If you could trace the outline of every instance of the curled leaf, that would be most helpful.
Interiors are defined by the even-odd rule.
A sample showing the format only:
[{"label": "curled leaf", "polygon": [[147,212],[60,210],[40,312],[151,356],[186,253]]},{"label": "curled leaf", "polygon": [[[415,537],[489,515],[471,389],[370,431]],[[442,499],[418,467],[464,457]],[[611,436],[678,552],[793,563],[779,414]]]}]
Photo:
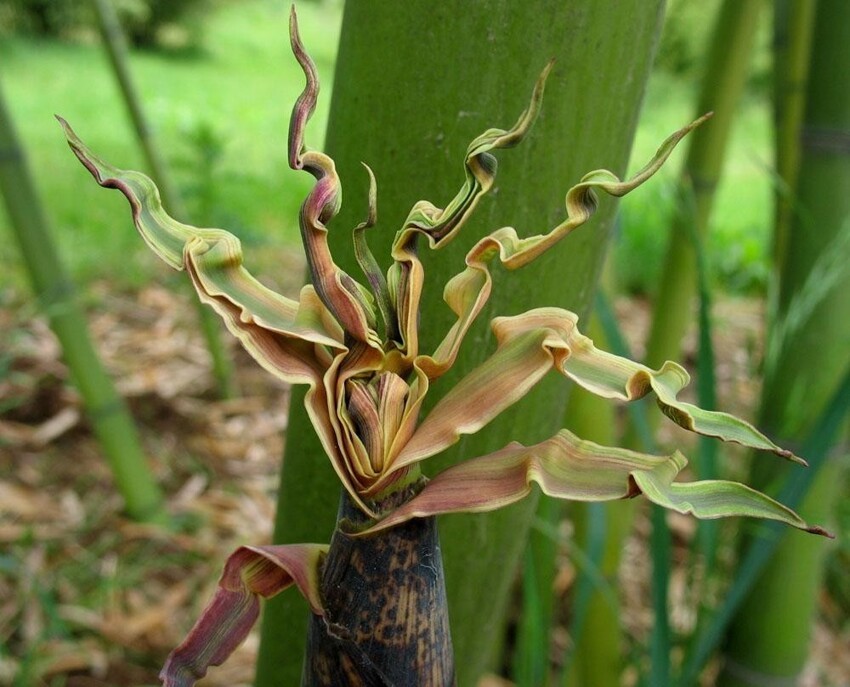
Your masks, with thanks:
[{"label": "curled leaf", "polygon": [[465,159],[465,181],[455,197],[443,208],[438,208],[429,201],[421,200],[414,205],[394,241],[391,252],[394,261],[388,280],[395,285],[396,308],[403,349],[410,358],[418,356],[418,316],[424,273],[418,254],[418,240],[420,235],[426,236],[432,248],[448,244],[461,228],[481,199],[492,187],[495,178],[497,161],[490,151],[512,147],[521,142],[535,121],[541,105],[546,81],[552,66],[552,61],[544,69],[535,85],[529,105],[509,130],[490,128],[469,143]]},{"label": "curled leaf", "polygon": [[57,117],[73,152],[102,187],[120,190],[130,203],[136,228],[144,240],[159,257],[174,269],[189,270],[200,296],[209,301],[224,299],[235,309],[234,320],[249,326],[255,326],[287,337],[339,349],[343,349],[341,329],[312,295],[312,288],[302,293],[302,302],[293,301],[264,286],[243,267],[241,246],[238,238],[222,229],[199,228],[176,221],[168,215],[162,205],[158,189],[150,178],[139,172],[120,169],[106,162],[87,147],[63,118]]},{"label": "curled leaf", "polygon": [[[497,258],[506,269],[516,269],[533,261],[591,218],[598,204],[595,192],[600,190],[617,197],[625,195],[646,181],[659,170],[681,139],[706,120],[706,115],[675,132],[664,141],[650,161],[634,176],[626,180],[621,180],[608,170],[593,171],[583,177],[580,183],[570,189],[566,195],[567,216],[563,222],[544,234],[520,238],[513,227],[503,227],[480,239],[467,254],[465,270],[451,279],[444,289],[444,299],[457,316],[456,322],[431,356],[419,356],[417,363],[432,379],[441,375],[452,365],[464,336],[488,299],[492,286],[489,264]],[[400,238],[407,232],[422,231],[428,237],[431,247],[441,247],[431,234],[414,225],[401,231]],[[397,258],[402,243],[398,238],[392,253]]]},{"label": "curled leaf", "polygon": [[567,430],[563,430],[549,440],[527,447],[515,442],[496,452],[468,460],[444,470],[426,484],[416,496],[359,534],[369,534],[395,526],[412,518],[462,512],[486,512],[514,503],[529,494],[533,483],[537,483],[545,494],[557,498],[581,501],[605,501],[631,497],[642,493],[653,502],[676,511],[708,519],[735,516],[746,516],[776,520],[809,532],[825,535],[825,530],[809,525],[794,512],[763,494],[741,484],[723,481],[673,482],[676,476],[688,462],[678,451],[668,456],[656,456],[623,449],[606,447],[578,438]]},{"label": "curled leaf", "polygon": [[311,386],[305,398],[308,413],[334,469],[355,500],[362,503],[353,480],[350,462],[341,450],[339,421],[331,415],[333,393],[337,391],[332,382],[337,370],[345,369],[355,375],[357,365],[362,363],[364,369],[374,369],[380,353],[372,346],[360,345],[354,354],[349,351],[342,328],[312,286],[303,287],[298,303],[279,294],[264,286],[243,267],[239,239],[224,230],[193,227],[173,220],[163,209],[158,191],[152,180],[142,173],[115,168],[95,154],[83,143],[64,119],[58,117],[72,150],[101,186],[120,190],[130,203],[136,228],[156,254],[175,269],[186,269],[201,300],[212,306],[249,353],[271,374],[289,383],[303,383]]},{"label": "curled leaf", "polygon": [[652,391],[662,412],[677,424],[687,430],[753,448],[768,451],[796,463],[806,465],[805,461],[786,449],[781,448],[747,422],[728,413],[706,410],[678,399],[678,394],[691,381],[687,371],[672,361],[666,361],[658,371],[634,361],[597,349],[589,338],[577,332],[571,338],[571,355],[563,360],[561,372],[586,389],[599,396],[627,401],[642,398]]},{"label": "curled leaf", "polygon": [[555,361],[569,354],[564,342],[565,334],[554,331],[523,315],[509,318],[495,318],[492,324],[497,341],[497,349],[490,357],[464,377],[433,407],[399,455],[394,467],[401,467],[435,455],[456,442],[460,435],[475,433],[506,409],[522,398],[552,368]]},{"label": "curled leaf", "polygon": [[206,674],[208,667],[220,665],[245,638],[259,616],[259,599],[271,597],[294,584],[309,603],[313,613],[319,615],[323,613],[319,587],[319,566],[328,546],[307,544],[298,545],[255,547],[240,547],[228,560],[214,596],[183,642],[171,652],[160,674],[164,687],[190,687]]},{"label": "curled leaf", "polygon": [[370,167],[363,163],[369,177],[368,212],[366,220],[355,227],[353,236],[355,257],[370,286],[377,306],[381,314],[385,327],[385,341],[395,341],[399,338],[397,318],[388,287],[386,279],[366,240],[365,231],[374,226],[377,220],[377,186],[374,174]]},{"label": "curled leaf", "polygon": [[312,283],[326,307],[332,312],[348,336],[358,341],[367,342],[373,347],[380,348],[381,342],[375,330],[375,313],[369,302],[370,294],[358,283],[335,263],[329,249],[327,223],[338,213],[341,202],[341,185],[332,159],[323,153],[307,149],[304,143],[304,129],[315,108],[319,88],[315,65],[307,54],[299,36],[296,13],[293,6],[290,16],[290,40],[294,54],[305,75],[306,84],[294,107],[289,130],[289,162],[293,169],[307,171],[316,178],[316,183],[302,205],[300,213],[300,227]]},{"label": "curled leaf", "polygon": [[466,376],[437,403],[402,450],[393,467],[399,468],[435,455],[457,441],[460,435],[474,433],[519,399],[549,370],[555,369],[590,391],[604,397],[632,401],[653,392],[664,414],[687,430],[771,452],[799,463],[805,463],[790,452],[779,447],[748,423],[727,413],[707,411],[678,399],[678,393],[689,383],[689,375],[680,365],[667,361],[658,372],[636,362],[597,349],[591,340],[577,329],[578,316],[560,308],[537,308],[516,316],[494,318],[492,325],[498,344],[496,351],[481,365]]}]

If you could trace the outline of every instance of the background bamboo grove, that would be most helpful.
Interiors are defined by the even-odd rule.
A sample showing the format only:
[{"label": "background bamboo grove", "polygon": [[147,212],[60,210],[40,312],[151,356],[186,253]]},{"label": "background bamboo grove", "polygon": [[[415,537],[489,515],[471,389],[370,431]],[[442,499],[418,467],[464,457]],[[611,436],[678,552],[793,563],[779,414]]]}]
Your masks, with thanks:
[{"label": "background bamboo grove", "polygon": [[[622,202],[602,197],[596,218],[526,270],[494,270],[494,292],[452,371],[437,383],[433,400],[491,352],[490,317],[544,305],[573,309],[596,344],[656,367],[665,359],[685,360],[694,377],[694,402],[739,413],[810,461],[808,472],[698,441],[686,445],[692,478],[742,478],[835,532],[833,543],[751,522],[693,522],[668,517],[638,500],[587,506],[534,498],[490,515],[443,516],[438,521],[459,687],[755,686],[769,684],[840,687],[850,682],[850,522],[846,438],[850,391],[848,271],[850,260],[850,5],[844,0],[488,0],[481,2],[302,1],[298,8],[304,43],[316,60],[323,90],[306,141],[335,158],[345,199],[329,233],[334,256],[344,270],[357,273],[349,231],[366,217],[367,163],[376,175],[378,220],[368,240],[380,262],[412,204],[424,197],[441,207],[462,184],[465,146],[486,128],[512,126],[544,64],[555,57],[540,116],[522,146],[500,152],[496,187],[450,247],[422,255],[428,285],[443,284],[463,267],[463,255],[479,237],[501,226],[515,226],[521,236],[544,231],[562,220],[564,192],[589,170],[605,167],[621,176],[644,163],[667,134],[708,110],[715,117],[688,137],[659,175]],[[339,483],[308,421],[300,391],[271,386],[234,347],[218,342],[219,327],[202,307],[198,320],[184,289],[150,263],[116,194],[99,193],[76,167],[50,114],[61,113],[95,148],[126,169],[150,169],[172,214],[195,225],[223,226],[241,237],[249,266],[280,290],[294,295],[305,277],[296,216],[309,184],[287,168],[287,116],[304,80],[285,42],[288,5],[257,0],[141,0],[137,3],[10,0],[0,6],[0,287],[0,685],[153,685],[162,660],[198,614],[230,550],[242,544],[329,541],[339,502]],[[428,474],[514,441],[536,442],[563,427],[601,443],[665,452],[682,438],[659,429],[654,406],[611,407],[553,377],[483,432],[465,438],[425,467]],[[266,604],[260,627],[226,665],[212,671],[204,684],[275,687],[300,681],[309,609],[298,595],[286,591]],[[433,348],[453,321],[438,287],[423,298],[423,349]],[[165,372],[151,356],[155,349],[186,352]],[[79,407],[78,419],[55,431],[49,421]],[[136,393],[127,371],[135,366],[147,383]]]}]

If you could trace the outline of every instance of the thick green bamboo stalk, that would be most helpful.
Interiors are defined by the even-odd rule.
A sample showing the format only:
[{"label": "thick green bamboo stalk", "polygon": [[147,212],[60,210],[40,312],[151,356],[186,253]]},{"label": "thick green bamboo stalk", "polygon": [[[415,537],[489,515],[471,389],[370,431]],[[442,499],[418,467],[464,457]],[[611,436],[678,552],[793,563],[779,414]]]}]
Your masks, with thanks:
[{"label": "thick green bamboo stalk", "polygon": [[700,238],[705,236],[713,202],[737,105],[744,88],[759,18],[764,4],[763,0],[724,0],[712,35],[697,108],[699,115],[712,110],[715,116],[691,136],[681,181],[682,197],[686,199],[675,216],[656,299],[652,324],[647,344],[646,363],[651,366],[660,365],[664,360],[678,358],[682,339],[692,315],[692,307],[696,289],[696,261],[690,226]]},{"label": "thick green bamboo stalk", "polygon": [[[578,0],[491,1],[479,3],[381,0],[346,4],[326,146],[347,186],[345,205],[330,231],[335,254],[346,269],[356,270],[347,231],[365,217],[367,182],[360,160],[373,167],[378,181],[378,222],[370,237],[376,255],[386,255],[393,237],[413,202],[425,197],[440,205],[452,197],[461,183],[463,152],[471,139],[491,126],[509,126],[516,120],[540,70],[553,55],[557,62],[548,82],[542,114],[522,147],[500,154],[498,192],[485,199],[462,234],[445,250],[423,256],[430,284],[442,283],[462,269],[464,252],[485,232],[510,223],[524,236],[544,230],[562,219],[564,191],[588,170],[603,167],[623,172],[661,16],[661,2]],[[530,500],[491,515],[445,517],[440,524],[459,686],[467,687],[491,664],[501,643],[506,604],[535,503]],[[487,323],[494,313],[512,313],[543,304],[584,310],[593,289],[614,206],[606,198],[599,218],[536,263],[533,270],[494,274],[494,295],[470,335],[455,368],[458,374],[483,360],[492,345]],[[293,397],[276,528],[277,541],[323,541],[334,528],[337,483],[303,411],[300,394]],[[428,471],[502,446],[510,440],[540,440],[561,425],[567,388],[560,380],[550,379],[480,435],[465,437]],[[301,672],[300,649],[306,625],[306,608],[290,595],[281,595],[266,606],[257,687],[296,684]],[[425,293],[423,350],[433,349],[454,317],[437,292]],[[452,372],[436,386],[434,399],[458,379]]]},{"label": "thick green bamboo stalk", "polygon": [[[764,0],[723,0],[710,39],[697,108],[697,113],[713,112],[714,116],[690,141],[679,185],[680,202],[672,224],[665,259],[653,309],[653,316],[646,348],[645,363],[654,367],[679,357],[682,339],[692,318],[694,301],[698,285],[698,243],[704,244],[716,191],[736,110],[746,83],[749,64]],[[669,644],[669,633],[665,631],[655,636],[653,669],[669,675],[669,661],[663,661],[663,650],[659,650],[658,641]],[[664,519],[654,513],[655,549],[662,555],[666,547],[662,530]],[[656,590],[656,607],[662,610],[665,602],[660,585]],[[627,437],[627,445],[639,445],[633,427]],[[654,562],[662,576],[666,563],[657,558]],[[652,428],[657,426],[658,416],[653,414],[648,417]],[[712,530],[701,524],[701,535]],[[710,466],[698,465],[703,471]]]},{"label": "thick green bamboo stalk", "polygon": [[816,5],[816,0],[781,0],[774,5],[774,102],[776,171],[778,179],[778,189],[775,195],[774,264],[779,266],[783,263],[789,225],[795,202],[791,195],[796,186],[800,157],[800,133],[804,115],[806,81],[807,83]]},{"label": "thick green bamboo stalk", "polygon": [[9,112],[0,91],[0,187],[10,219],[10,225],[24,261],[33,288],[52,329],[62,346],[63,356],[82,398],[90,421],[111,469],[129,515],[138,520],[163,521],[162,496],[141,449],[140,441],[128,410],[102,366],[89,338],[84,316],[77,303],[73,286],[61,263],[50,234],[47,217],[36,191],[23,149],[18,140]]},{"label": "thick green bamboo stalk", "polygon": [[[127,56],[127,43],[114,7],[109,0],[92,0],[100,32],[113,70],[117,80],[135,132],[153,178],[157,183],[164,205],[175,218],[186,220],[186,215],[180,194],[154,136],[153,131],[147,119],[130,71]],[[220,324],[212,311],[193,297],[203,335],[212,360],[213,371],[220,395],[225,398],[233,397],[236,392],[232,363],[222,342]]]},{"label": "thick green bamboo stalk", "polygon": [[[850,106],[850,6],[843,0],[821,0],[818,4],[813,41],[799,175],[795,193],[802,211],[793,217],[779,279],[778,305],[766,362],[766,375],[761,412],[763,425],[791,443],[805,435],[824,408],[850,362],[850,307],[848,301],[850,250]],[[757,684],[762,675],[793,683],[807,658],[811,623],[817,603],[824,547],[786,535],[775,556],[737,615],[728,633],[725,671],[719,684],[728,687]],[[837,454],[816,480],[801,510],[824,520],[834,503],[841,465]],[[763,469],[755,478],[763,485],[775,479],[777,473]]]}]

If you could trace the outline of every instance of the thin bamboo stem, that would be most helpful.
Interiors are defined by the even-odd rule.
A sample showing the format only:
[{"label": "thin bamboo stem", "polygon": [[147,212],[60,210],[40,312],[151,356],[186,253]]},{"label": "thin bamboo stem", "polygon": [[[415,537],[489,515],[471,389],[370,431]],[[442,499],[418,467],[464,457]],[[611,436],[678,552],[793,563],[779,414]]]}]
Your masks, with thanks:
[{"label": "thin bamboo stem", "polygon": [[774,249],[774,264],[778,267],[783,264],[790,222],[795,202],[791,194],[796,187],[801,152],[800,139],[805,107],[805,94],[807,83],[816,6],[816,0],[782,0],[774,5],[774,105],[776,172],[778,181],[775,198]]},{"label": "thin bamboo stem", "polygon": [[47,217],[36,191],[24,151],[16,135],[10,113],[0,92],[0,186],[10,218],[14,237],[19,246],[31,282],[41,307],[61,345],[64,359],[83,400],[88,417],[111,469],[119,491],[124,499],[128,514],[134,519],[148,521],[164,521],[163,498],[141,448],[141,443],[127,407],[104,370],[88,335],[85,319],[76,299],[75,290],[61,263],[50,233]]},{"label": "thin bamboo stem", "polygon": [[[157,183],[164,205],[174,217],[185,221],[187,215],[179,192],[155,138],[153,131],[148,121],[129,68],[127,42],[114,7],[109,0],[92,0],[101,36],[135,132],[153,178]],[[209,308],[193,297],[202,333],[212,360],[213,373],[216,380],[219,394],[223,398],[229,398],[237,394],[232,363],[222,342],[220,322]]]},{"label": "thin bamboo stem", "polygon": [[676,359],[681,349],[681,341],[692,315],[692,306],[696,290],[696,257],[689,227],[693,227],[700,238],[705,236],[737,105],[746,83],[747,71],[763,2],[759,0],[724,0],[713,33],[697,109],[700,115],[710,111],[714,112],[712,119],[695,131],[689,140],[687,156],[680,183],[684,197],[690,197],[692,202],[683,204],[673,223],[654,310],[654,315],[647,345],[646,364],[657,367],[667,359]]},{"label": "thin bamboo stem", "polygon": [[[623,639],[619,618],[619,603],[602,589],[593,587],[589,580],[577,584],[573,599],[575,612],[582,593],[587,596],[581,618],[574,620],[571,630],[575,644],[570,653],[571,657],[562,684],[566,687],[619,687],[623,665],[621,648]],[[600,574],[615,588],[622,546],[633,521],[634,502],[629,501],[602,504],[575,504],[572,510],[576,543],[585,552],[592,548],[593,533],[601,524],[604,530],[598,564]],[[574,391],[567,408],[566,426],[583,438],[605,445],[616,445],[615,407],[603,399],[581,391]],[[600,346],[607,349],[607,338],[596,314],[590,318],[588,335]],[[579,576],[580,581],[587,578],[587,574]],[[602,523],[598,523],[600,513],[603,517]]]}]

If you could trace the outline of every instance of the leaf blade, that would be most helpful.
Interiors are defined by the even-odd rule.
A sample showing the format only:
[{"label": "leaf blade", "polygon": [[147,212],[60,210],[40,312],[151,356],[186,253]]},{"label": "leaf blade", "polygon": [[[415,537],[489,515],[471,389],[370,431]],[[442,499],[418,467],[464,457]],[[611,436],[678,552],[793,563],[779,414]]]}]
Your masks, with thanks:
[{"label": "leaf blade", "polygon": [[105,161],[88,148],[64,119],[57,116],[71,150],[102,187],[118,189],[131,205],[134,223],[141,236],[158,257],[176,270],[191,269],[195,286],[202,297],[226,298],[240,310],[240,318],[280,334],[340,349],[342,338],[339,327],[317,308],[314,302],[300,303],[284,297],[261,284],[243,267],[241,246],[238,238],[223,229],[200,228],[179,222],[168,215],[162,205],[158,189],[150,178],[139,172],[117,168]]},{"label": "leaf blade", "polygon": [[[823,530],[809,525],[791,510],[754,490],[734,482],[678,483],[672,481],[688,462],[678,450],[669,456],[656,456],[618,448],[606,447],[580,439],[567,430],[562,430],[550,439],[529,447],[514,443],[496,452],[468,460],[445,470],[428,482],[417,495],[360,534],[366,534],[388,528],[412,518],[459,512],[486,512],[516,502],[529,494],[534,482],[548,495],[557,498],[586,501],[605,501],[631,497],[642,493],[654,503],[702,518],[748,516],[772,519],[813,533],[824,534]],[[716,496],[719,492],[731,502],[724,505]]]},{"label": "leaf blade", "polygon": [[216,593],[182,643],[170,653],[160,674],[164,687],[190,687],[205,675],[210,666],[221,665],[245,638],[259,615],[259,599],[272,597],[292,585],[297,586],[315,614],[323,615],[319,587],[319,564],[329,547],[322,545],[295,545],[256,547],[243,546],[236,550],[227,561]]}]

